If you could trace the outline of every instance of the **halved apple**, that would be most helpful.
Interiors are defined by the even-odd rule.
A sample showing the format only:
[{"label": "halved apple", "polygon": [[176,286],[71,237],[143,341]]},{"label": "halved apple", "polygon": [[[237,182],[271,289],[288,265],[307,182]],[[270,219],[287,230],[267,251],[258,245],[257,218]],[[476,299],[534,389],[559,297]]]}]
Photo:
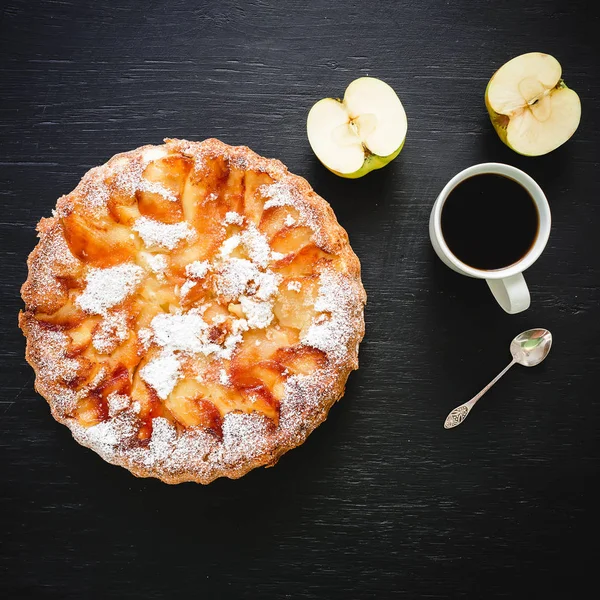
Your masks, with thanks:
[{"label": "halved apple", "polygon": [[561,66],[555,58],[547,54],[532,52],[515,57],[502,66],[491,78],[485,92],[485,102],[494,128],[504,143],[518,153],[529,156],[543,155],[557,148],[571,137],[578,127],[581,114],[581,106],[579,97],[575,92],[567,87],[561,78],[562,72]]},{"label": "halved apple", "polygon": [[389,85],[378,79],[369,77],[362,77],[352,82],[345,91],[343,100],[328,98],[319,101],[310,110],[307,121],[307,131],[310,144],[315,154],[325,167],[340,176],[348,178],[359,178],[373,170],[382,168],[399,154],[403,146],[407,131],[407,118],[403,107],[397,95]]}]

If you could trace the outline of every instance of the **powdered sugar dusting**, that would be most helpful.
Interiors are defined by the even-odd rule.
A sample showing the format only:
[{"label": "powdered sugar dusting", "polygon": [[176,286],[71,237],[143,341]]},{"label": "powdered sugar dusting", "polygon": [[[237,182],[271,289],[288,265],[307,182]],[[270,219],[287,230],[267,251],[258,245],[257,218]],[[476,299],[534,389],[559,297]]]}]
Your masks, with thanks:
[{"label": "powdered sugar dusting", "polygon": [[66,294],[65,286],[57,276],[75,271],[81,263],[71,252],[65,239],[62,227],[56,224],[48,230],[41,223],[39,228],[41,240],[36,249],[37,257],[35,261],[30,262],[30,277],[23,290],[23,295],[28,304],[37,307],[51,301],[54,305],[54,299],[61,299],[64,291]]},{"label": "powdered sugar dusting", "polygon": [[106,315],[108,309],[123,302],[129,295],[133,293],[141,281],[144,272],[142,268],[132,263],[125,263],[117,266],[104,269],[91,269],[86,276],[86,287],[84,291],[77,299],[77,304],[87,313]]},{"label": "powdered sugar dusting", "polygon": [[97,210],[106,206],[110,197],[110,191],[104,180],[105,177],[109,175],[109,169],[107,164],[90,170],[82,180],[79,188],[85,199],[85,205],[93,210]]},{"label": "powdered sugar dusting", "polygon": [[168,266],[168,262],[167,257],[163,254],[157,254],[143,253],[143,257],[144,256],[148,265],[154,274],[158,275],[159,279],[162,280],[164,279],[164,273]]},{"label": "powdered sugar dusting", "polygon": [[226,369],[222,368],[219,372],[219,381],[222,385],[226,386],[230,384],[231,383],[229,375]]},{"label": "powdered sugar dusting", "polygon": [[158,182],[150,181],[146,179],[142,178],[138,186],[138,191],[144,191],[161,195],[165,199],[172,202],[177,202],[178,198],[174,195],[172,191],[168,189],[163,186]]},{"label": "powdered sugar dusting", "polygon": [[151,343],[153,335],[152,330],[148,328],[140,328],[138,331],[138,339],[142,346],[145,352],[148,349]]},{"label": "powdered sugar dusting", "polygon": [[106,454],[112,455],[114,447],[122,442],[122,434],[116,425],[117,421],[114,419],[108,421],[102,422],[88,428],[84,428],[78,425],[76,429],[73,430],[74,436],[79,442],[95,448],[101,455]]},{"label": "powdered sugar dusting", "polygon": [[241,239],[239,235],[233,235],[225,240],[222,245],[219,251],[219,255],[221,259],[227,259],[231,254],[241,243]]},{"label": "powdered sugar dusting", "polygon": [[[64,386],[54,384],[53,404],[52,408],[62,417],[72,414],[76,409],[79,401],[76,393],[72,390]],[[46,393],[40,385],[39,391]]]},{"label": "powdered sugar dusting", "polygon": [[251,224],[241,233],[241,243],[246,249],[251,259],[258,265],[262,267],[266,267],[270,261],[271,249],[265,236],[259,232],[253,224]]},{"label": "powdered sugar dusting", "polygon": [[98,329],[93,333],[92,340],[93,347],[100,353],[107,354],[111,352],[129,336],[129,331],[127,317],[127,313],[123,311],[115,311],[117,312],[107,313],[100,323]]},{"label": "powdered sugar dusting", "polygon": [[307,414],[314,414],[321,407],[324,400],[331,395],[331,383],[337,379],[336,374],[329,369],[325,368],[316,371],[309,375],[294,375],[287,378],[284,389],[284,394],[281,402],[279,427],[288,435],[301,441],[303,431]]},{"label": "powdered sugar dusting", "polygon": [[37,355],[35,358],[38,366],[38,370],[44,374],[44,377],[52,381],[61,381],[68,382],[74,379],[82,368],[76,359],[66,357],[69,339],[67,335],[59,331],[42,330],[40,326],[31,322],[29,332],[29,339],[35,346]]},{"label": "powdered sugar dusting", "polygon": [[254,224],[250,223],[242,232],[231,236],[224,241],[219,251],[219,256],[223,259],[227,259],[235,249],[242,245],[251,261],[262,267],[266,267],[271,259],[271,249],[265,236],[258,230]]},{"label": "powdered sugar dusting", "polygon": [[182,376],[180,369],[180,364],[177,358],[173,352],[169,350],[165,350],[145,365],[140,371],[140,377],[153,388],[155,389],[159,397],[164,400],[168,397],[178,381]]},{"label": "powdered sugar dusting", "polygon": [[244,219],[244,217],[238,213],[231,211],[230,211],[226,213],[225,218],[225,224],[230,224],[243,225]]},{"label": "powdered sugar dusting", "polygon": [[223,426],[223,458],[229,462],[235,462],[241,458],[247,459],[260,455],[265,449],[268,444],[268,423],[264,416],[257,413],[246,414],[231,412],[225,415]]},{"label": "powdered sugar dusting", "polygon": [[162,417],[155,417],[152,421],[152,434],[149,446],[149,455],[145,459],[151,464],[166,460],[172,452],[177,440],[177,435],[175,427],[166,419]]},{"label": "powdered sugar dusting", "polygon": [[296,207],[301,198],[289,184],[287,181],[279,181],[272,184],[261,186],[260,190],[263,195],[269,199],[264,204],[264,210],[274,207],[284,206],[287,205]]},{"label": "powdered sugar dusting", "polygon": [[332,271],[326,271],[321,274],[320,279],[319,295],[315,303],[315,310],[319,313],[303,338],[301,343],[325,351],[332,359],[340,361],[348,354],[348,343],[354,334],[354,325],[362,306],[357,290],[348,277]]},{"label": "powdered sugar dusting", "polygon": [[186,281],[182,286],[180,290],[180,296],[181,298],[185,298],[190,291],[197,285],[197,282],[192,280],[186,280]]},{"label": "powdered sugar dusting", "polygon": [[[247,293],[256,294],[261,299],[265,300],[275,293],[281,277],[273,273],[267,266],[272,258],[272,253],[266,237],[251,223],[245,230],[226,239],[222,244],[219,254],[221,265],[217,267],[216,292],[228,299],[235,299]],[[244,247],[251,260],[229,256],[232,251],[240,245]]]},{"label": "powdered sugar dusting", "polygon": [[240,298],[242,309],[246,317],[247,323],[250,328],[262,329],[268,326],[272,321],[274,317],[272,309],[272,302],[266,301],[258,301],[249,297],[243,296]]},{"label": "powdered sugar dusting", "polygon": [[154,335],[154,341],[159,345],[169,351],[181,351],[191,353],[200,353],[209,354],[217,349],[216,345],[207,343],[206,334],[209,327],[200,315],[192,313],[185,314],[158,314],[152,321],[151,325]]},{"label": "powdered sugar dusting", "polygon": [[158,247],[172,250],[183,240],[192,240],[195,236],[195,231],[186,221],[172,224],[167,224],[145,217],[140,217],[135,222],[132,229],[137,232],[148,247]]},{"label": "powdered sugar dusting", "polygon": [[195,261],[186,265],[185,272],[188,278],[202,279],[207,273],[209,269],[209,265],[208,261],[204,260],[205,261]]},{"label": "powdered sugar dusting", "polygon": [[110,461],[114,460],[121,448],[125,447],[130,444],[135,440],[137,432],[136,421],[131,411],[127,410],[119,411],[112,419],[86,428],[80,425],[76,420],[72,419],[69,422],[69,426],[72,430],[73,436],[80,444],[91,448],[106,460]]},{"label": "powdered sugar dusting", "polygon": [[115,415],[129,407],[131,403],[131,399],[129,395],[120,394],[116,392],[112,392],[107,398],[108,410],[109,416],[114,417]]},{"label": "powdered sugar dusting", "polygon": [[234,300],[244,293],[249,282],[253,280],[257,277],[259,272],[255,264],[248,260],[237,258],[231,258],[223,263],[215,279],[215,289],[217,293],[227,299]]},{"label": "powdered sugar dusting", "polygon": [[266,271],[259,273],[255,278],[255,296],[260,300],[269,300],[275,295],[278,289],[278,286],[282,279],[282,276],[267,269]]},{"label": "powdered sugar dusting", "polygon": [[130,160],[126,155],[122,154],[114,156],[108,164],[112,178],[113,184],[117,189],[126,194],[132,196],[138,191],[143,183],[143,173],[147,164],[140,156],[134,160]]},{"label": "powdered sugar dusting", "polygon": [[[274,207],[291,206],[297,210],[300,216],[301,222],[312,229],[313,233],[313,241],[318,245],[324,246],[326,239],[321,227],[321,216],[316,214],[312,206],[307,203],[300,192],[286,179],[268,185],[264,185],[259,188],[262,195],[268,199],[264,205],[264,210]],[[291,215],[287,215],[285,223],[288,226],[295,224],[296,220]]]}]

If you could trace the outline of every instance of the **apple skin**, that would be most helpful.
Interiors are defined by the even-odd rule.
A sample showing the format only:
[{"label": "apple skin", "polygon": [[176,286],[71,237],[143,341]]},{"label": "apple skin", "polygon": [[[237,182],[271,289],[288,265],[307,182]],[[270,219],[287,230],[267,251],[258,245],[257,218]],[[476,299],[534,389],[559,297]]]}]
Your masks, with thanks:
[{"label": "apple skin", "polygon": [[352,179],[357,179],[362,177],[375,170],[383,168],[398,156],[404,146],[405,140],[404,140],[397,150],[387,156],[383,157],[369,153],[360,169],[352,173],[341,173],[330,168],[321,161],[321,164],[331,172],[343,178]]},{"label": "apple skin", "polygon": [[[518,154],[525,156],[532,157],[539,156],[539,154],[529,154],[522,152],[520,152],[510,145],[507,138],[507,129],[510,119],[507,115],[496,112],[491,106],[488,99],[488,90],[495,74],[494,74],[488,83],[486,87],[484,98],[486,107],[493,127],[501,140],[505,145]],[[568,88],[563,79],[561,79],[555,87],[557,89]]]}]

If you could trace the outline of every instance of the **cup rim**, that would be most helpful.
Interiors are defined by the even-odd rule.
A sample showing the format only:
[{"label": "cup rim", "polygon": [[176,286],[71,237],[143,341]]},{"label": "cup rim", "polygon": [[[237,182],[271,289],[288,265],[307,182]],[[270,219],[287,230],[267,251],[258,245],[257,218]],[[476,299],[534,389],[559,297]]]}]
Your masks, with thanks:
[{"label": "cup rim", "polygon": [[[534,179],[522,170],[504,163],[487,162],[473,165],[464,169],[451,178],[439,194],[433,209],[433,225],[438,244],[446,257],[457,269],[470,276],[482,279],[503,279],[524,271],[532,265],[539,257],[543,251],[548,241],[551,227],[551,216],[549,204],[543,191]],[[518,261],[504,268],[492,270],[477,269],[463,262],[454,255],[446,243],[441,229],[441,212],[450,193],[459,183],[472,176],[480,174],[496,174],[506,176],[525,188],[533,200],[537,208],[539,217],[539,225],[537,235],[529,251]]]}]

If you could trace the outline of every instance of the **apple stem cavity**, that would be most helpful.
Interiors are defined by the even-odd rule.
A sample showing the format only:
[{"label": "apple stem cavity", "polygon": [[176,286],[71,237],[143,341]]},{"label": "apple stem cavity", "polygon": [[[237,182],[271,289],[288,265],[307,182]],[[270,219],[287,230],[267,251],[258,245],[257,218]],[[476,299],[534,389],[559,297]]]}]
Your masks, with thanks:
[{"label": "apple stem cavity", "polygon": [[367,114],[359,115],[351,121],[352,125],[356,128],[358,134],[361,140],[365,140],[376,130],[378,122],[376,114],[368,113]]},{"label": "apple stem cavity", "polygon": [[336,127],[331,133],[334,143],[342,147],[349,146],[356,143],[358,139],[360,142],[360,138],[353,123],[349,123],[344,123]]}]

